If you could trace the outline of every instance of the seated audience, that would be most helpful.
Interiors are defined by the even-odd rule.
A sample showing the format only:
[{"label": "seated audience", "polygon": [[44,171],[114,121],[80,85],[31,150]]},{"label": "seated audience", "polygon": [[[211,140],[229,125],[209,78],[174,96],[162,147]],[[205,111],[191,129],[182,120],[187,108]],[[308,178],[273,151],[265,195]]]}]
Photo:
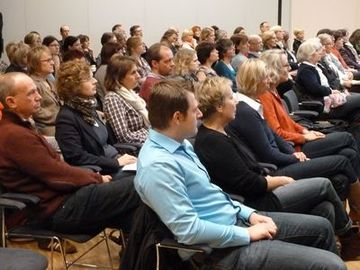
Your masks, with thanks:
[{"label": "seated audience", "polygon": [[203,81],[208,77],[218,76],[217,75],[214,69],[212,68],[214,64],[219,58],[219,54],[214,43],[208,42],[201,42],[196,48],[197,56],[200,63],[200,65],[198,71],[196,72],[196,76],[197,76],[199,81]]},{"label": "seated audience", "polygon": [[216,44],[216,49],[218,50],[219,56],[219,61],[215,64],[214,69],[219,76],[225,77],[231,80],[232,82],[232,86],[233,92],[237,92],[236,81],[236,72],[232,66],[231,61],[235,55],[235,48],[233,42],[229,39],[221,39],[223,40],[219,40]]},{"label": "seated audience", "polygon": [[[235,117],[236,103],[231,90],[231,82],[224,78],[209,78],[197,89],[196,96],[199,103],[199,107],[203,114],[202,123],[197,134],[195,144],[195,151],[201,162],[207,168],[211,180],[229,193],[238,194],[245,197],[244,203],[248,206],[265,211],[279,211],[318,215],[328,218],[331,223],[335,217],[334,230],[343,234],[351,229],[351,223],[341,202],[329,180],[324,178],[318,178],[300,179],[296,182],[291,177],[263,175],[261,167],[257,163],[253,156],[248,154],[246,147],[225,127]],[[342,246],[343,250],[352,249],[358,240],[353,233],[353,244],[346,246]],[[327,215],[335,210],[336,211],[329,216]]]},{"label": "seated audience", "polygon": [[27,73],[27,55],[30,49],[30,47],[22,42],[17,43],[11,42],[6,45],[5,50],[7,55],[10,62],[10,65],[6,68],[5,73],[14,72],[18,72]]},{"label": "seated audience", "polygon": [[299,46],[304,42],[305,38],[305,33],[304,29],[297,28],[293,30],[294,38],[294,39],[292,47],[295,54],[296,56]]},{"label": "seated audience", "polygon": [[61,61],[60,54],[60,48],[59,41],[53,36],[46,36],[43,40],[42,44],[48,47],[52,56],[52,57],[54,64],[54,70],[53,75],[55,76],[58,69],[59,69]]},{"label": "seated audience", "polygon": [[350,35],[349,42],[352,44],[358,55],[360,54],[360,28],[355,30],[354,30],[352,34]]},{"label": "seated audience", "polygon": [[[265,63],[258,59],[250,59],[245,61],[239,70],[237,77],[240,92],[237,97],[240,101],[237,105],[236,118],[229,123],[229,129],[252,150],[257,160],[261,162],[271,163],[277,166],[277,170],[272,173],[275,175],[284,175],[297,179],[321,176],[329,178],[333,183],[337,183],[336,175],[343,174],[344,178],[340,180],[342,184],[339,186],[334,186],[340,197],[345,199],[348,194],[347,188],[350,183],[356,183],[359,177],[358,168],[353,168],[352,164],[346,156],[338,155],[329,155],[309,159],[303,152],[296,151],[292,145],[273,132],[263,118],[262,107],[258,100],[259,96],[269,89],[269,75]],[[360,185],[353,185],[354,188],[359,189]]]},{"label": "seated audience", "polygon": [[[332,229],[328,221],[324,218],[297,214],[279,213],[268,213],[264,214],[230,199],[219,187],[210,183],[210,178],[205,168],[200,162],[186,138],[195,135],[197,130],[197,121],[201,116],[194,94],[190,92],[189,86],[185,86],[176,82],[167,81],[158,83],[155,87],[149,101],[149,116],[152,128],[148,139],[141,150],[138,162],[138,170],[135,180],[135,187],[143,202],[153,210],[172,233],[178,242],[189,245],[194,244],[206,244],[213,248],[212,254],[191,257],[192,253],[179,253],[183,259],[190,258],[195,264],[204,268],[233,269],[243,269],[244,265],[250,269],[307,269],[311,268],[336,269],[346,269],[345,265],[338,256]],[[139,260],[144,258],[140,255]]]},{"label": "seated audience", "polygon": [[168,29],[163,35],[161,38],[160,43],[162,43],[169,47],[174,55],[177,53],[178,49],[176,45],[177,45],[178,41],[178,32],[174,29]]},{"label": "seated audience", "polygon": [[249,47],[248,58],[259,58],[261,53],[263,49],[263,43],[261,37],[258,35],[250,35],[248,38]]},{"label": "seated audience", "polygon": [[96,81],[93,77],[88,64],[81,60],[74,60],[62,64],[58,74],[56,87],[60,97],[64,102],[64,106],[62,106],[56,120],[56,139],[58,143],[65,161],[72,165],[77,166],[95,165],[101,168],[101,173],[111,175],[113,180],[121,178],[124,174],[121,169],[124,165],[131,164],[136,162],[136,157],[127,154],[120,156],[116,148],[113,147],[109,139],[106,126],[99,116],[96,111],[96,101],[95,97],[96,89]]},{"label": "seated audience", "polygon": [[38,92],[41,97],[40,108],[32,115],[38,130],[42,135],[51,136],[55,136],[55,123],[57,115],[60,109],[60,100],[52,80],[49,80],[49,76],[54,72],[54,62],[51,53],[47,46],[41,46],[32,48],[28,54],[28,58],[27,62],[29,75],[33,80]]},{"label": "seated audience", "polygon": [[133,90],[137,85],[140,77],[137,71],[136,61],[132,58],[127,56],[123,56],[119,54],[114,54],[109,61],[105,77],[105,85],[107,92],[104,102],[104,111],[107,119],[119,143],[138,143],[142,144],[146,140],[148,133],[148,128],[149,124],[148,119],[148,114],[145,101],[136,94]]},{"label": "seated audience", "polygon": [[[120,181],[111,181],[110,175],[103,175],[79,168],[73,167],[61,160],[59,156],[51,147],[44,138],[33,129],[29,120],[40,107],[41,98],[32,79],[22,73],[11,73],[0,76],[0,101],[4,104],[3,117],[0,123],[0,146],[0,182],[10,192],[19,192],[39,196],[40,202],[32,208],[31,214],[19,222],[27,222],[63,233],[94,234],[108,227],[117,228],[127,231],[131,228],[132,215],[137,206],[139,201],[133,186],[131,179],[124,178]],[[17,143],[8,143],[13,140]]]},{"label": "seated audience", "polygon": [[201,28],[200,39],[199,43],[204,42],[210,42],[215,43],[215,30],[213,28],[209,27],[204,27],[202,30]]},{"label": "seated audience", "polygon": [[360,64],[359,57],[356,51],[352,45],[349,41],[349,31],[345,29],[341,29],[337,31],[341,34],[342,38],[342,48],[340,43],[339,45],[339,51],[345,62],[349,67],[358,70],[360,69]]},{"label": "seated audience", "polygon": [[196,41],[193,37],[194,35],[192,30],[190,29],[185,29],[182,34],[181,38],[182,42],[181,48],[186,49],[195,49],[197,45],[197,43]]},{"label": "seated audience", "polygon": [[101,60],[101,64],[96,71],[94,75],[94,76],[97,81],[97,90],[96,97],[99,103],[98,106],[102,112],[103,108],[104,98],[107,92],[105,86],[105,78],[107,66],[111,58],[115,53],[119,53],[120,49],[121,50],[120,46],[116,43],[105,43],[102,48],[101,51],[100,55]]},{"label": "seated audience", "polygon": [[273,49],[277,48],[277,39],[276,35],[274,31],[273,31],[270,30],[265,32],[261,35],[263,43],[263,50]]},{"label": "seated audience", "polygon": [[139,80],[139,84],[137,87],[137,93],[139,90],[140,85],[144,82],[147,76],[151,71],[151,69],[148,63],[142,56],[146,51],[144,44],[140,36],[133,36],[135,37],[130,37],[127,41],[127,47],[128,55],[133,57],[135,59],[138,70],[138,72],[140,76]]},{"label": "seated audience", "polygon": [[153,87],[155,83],[156,83],[172,73],[173,67],[174,67],[173,54],[170,48],[163,44],[159,43],[155,43],[148,49],[147,54],[147,60],[151,68],[151,71],[148,75],[145,80],[142,84],[140,89],[139,96],[144,99],[147,103]]},{"label": "seated audience", "polygon": [[182,49],[178,51],[178,52],[174,57],[174,67],[172,73],[173,76],[182,78],[189,81],[196,82],[198,81],[198,76],[197,78],[196,73],[199,68],[199,63],[196,51],[188,49]]},{"label": "seated audience", "polygon": [[[342,94],[336,89],[331,89],[328,80],[321,70],[317,65],[321,59],[323,50],[323,47],[318,38],[305,41],[299,48],[298,53],[299,62],[301,62],[296,78],[297,89],[300,95],[300,100],[316,100],[320,101],[324,104],[330,100],[332,102],[330,95],[337,95]],[[329,118],[342,119],[351,122],[356,122],[360,120],[360,98],[359,94],[349,95],[345,93],[345,99],[339,102],[325,106],[327,109]]]},{"label": "seated audience", "polygon": [[201,28],[200,26],[193,26],[191,29],[193,33],[193,36],[197,43],[199,43],[200,42]]},{"label": "seated audience", "polygon": [[39,33],[35,31],[30,31],[24,38],[24,43],[30,46],[30,48],[36,47],[41,45],[42,42],[41,37]]},{"label": "seated audience", "polygon": [[248,36],[244,34],[236,34],[231,37],[231,39],[235,47],[235,54],[236,54],[231,60],[231,65],[235,71],[236,73],[238,69],[238,68],[248,57],[249,47]]},{"label": "seated audience", "polygon": [[93,51],[90,47],[90,40],[89,36],[85,35],[81,34],[83,35],[79,35],[79,38],[81,45],[82,50],[84,54],[86,60],[89,65],[92,66],[92,72],[95,72],[96,66],[96,62],[94,58]]},{"label": "seated audience", "polygon": [[[342,155],[348,158],[357,174],[360,175],[360,158],[356,142],[349,132],[335,132],[325,135],[319,132],[306,129],[292,120],[283,107],[280,97],[276,89],[277,85],[283,81],[287,80],[288,76],[289,67],[285,53],[280,50],[270,50],[265,52],[261,55],[261,59],[266,63],[270,74],[270,78],[269,89],[259,96],[263,110],[263,115],[268,124],[276,134],[280,136],[287,141],[293,142],[297,151],[302,151],[307,157],[312,158],[329,155]],[[360,213],[355,205],[354,207],[350,206],[350,215],[356,221],[360,221]],[[351,206],[357,202],[350,196],[349,201]]]}]

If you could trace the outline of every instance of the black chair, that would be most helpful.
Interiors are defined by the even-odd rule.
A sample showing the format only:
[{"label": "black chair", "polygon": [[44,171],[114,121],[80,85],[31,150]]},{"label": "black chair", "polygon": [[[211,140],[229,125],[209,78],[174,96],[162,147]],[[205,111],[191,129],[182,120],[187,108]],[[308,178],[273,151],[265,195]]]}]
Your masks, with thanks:
[{"label": "black chair", "polygon": [[[64,265],[64,269],[69,269],[70,267],[75,265],[94,268],[99,267],[113,269],[113,267],[110,250],[108,242],[108,237],[105,231],[99,234],[87,235],[89,234],[67,234],[55,232],[42,227],[38,224],[34,225],[24,225],[16,226],[7,230],[5,226],[5,210],[15,211],[24,210],[29,205],[36,205],[39,201],[38,197],[26,194],[4,192],[4,188],[2,186],[2,193],[0,190],[1,238],[1,246],[6,247],[7,243],[7,239],[17,238],[19,237],[23,238],[46,239],[51,240],[51,252],[50,269],[53,269],[53,255],[54,251],[53,249],[54,243],[58,243],[63,261]],[[82,263],[77,262],[101,243],[105,242],[109,261],[109,266],[100,266]],[[99,235],[100,239],[96,239],[95,243],[88,249],[71,262],[66,259],[66,241],[73,241],[77,243],[85,243],[94,238]]]},{"label": "black chair", "polygon": [[317,118],[322,111],[323,107],[323,104],[319,101],[307,101],[299,102],[299,101],[294,90],[289,90],[283,94],[283,99],[285,100],[286,108],[287,109],[290,116],[294,115],[303,117],[314,120],[313,119]]}]

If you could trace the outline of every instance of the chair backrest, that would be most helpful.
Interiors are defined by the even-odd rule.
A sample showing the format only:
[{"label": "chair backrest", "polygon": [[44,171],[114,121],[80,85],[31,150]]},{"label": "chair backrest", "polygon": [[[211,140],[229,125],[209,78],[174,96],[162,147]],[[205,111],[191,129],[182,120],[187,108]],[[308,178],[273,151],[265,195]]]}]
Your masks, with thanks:
[{"label": "chair backrest", "polygon": [[284,99],[287,105],[290,112],[293,112],[299,110],[299,101],[294,90],[289,90],[283,94]]}]

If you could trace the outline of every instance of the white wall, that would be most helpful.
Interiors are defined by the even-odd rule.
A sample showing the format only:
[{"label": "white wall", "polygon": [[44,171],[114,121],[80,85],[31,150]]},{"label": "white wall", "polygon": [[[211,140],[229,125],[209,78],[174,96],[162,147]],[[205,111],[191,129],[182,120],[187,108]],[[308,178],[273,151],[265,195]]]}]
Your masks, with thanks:
[{"label": "white wall", "polygon": [[[4,20],[3,36],[5,40],[5,44],[9,42],[22,40],[25,34],[33,30],[38,31],[43,37],[49,34],[59,37],[59,26],[67,23],[71,28],[71,34],[77,35],[81,33],[89,35],[96,54],[100,49],[100,38],[103,32],[110,31],[112,26],[117,23],[122,23],[127,31],[131,25],[137,24],[141,25],[144,31],[144,39],[147,44],[151,44],[159,40],[161,36],[169,26],[175,26],[182,30],[193,25],[208,26],[215,24],[231,33],[235,27],[240,25],[245,27],[248,33],[258,33],[258,26],[260,22],[266,20],[273,24],[277,24],[277,0],[225,0],[221,1],[207,0],[183,0],[179,1],[163,0],[72,0],[0,0],[0,10],[3,14]],[[286,11],[285,16],[290,12]]]},{"label": "white wall", "polygon": [[316,36],[317,31],[323,28],[337,29],[348,28],[350,32],[360,27],[360,18],[359,14],[360,2],[359,0],[344,0],[340,1],[336,0],[291,0],[291,23],[292,29],[298,27],[305,29],[306,38],[310,38]]}]

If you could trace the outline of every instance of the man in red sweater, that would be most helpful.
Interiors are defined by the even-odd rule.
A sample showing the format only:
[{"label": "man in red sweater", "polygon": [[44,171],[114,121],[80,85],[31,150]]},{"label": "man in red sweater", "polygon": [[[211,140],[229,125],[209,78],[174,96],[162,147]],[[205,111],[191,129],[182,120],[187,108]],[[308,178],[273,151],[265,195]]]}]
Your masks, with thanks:
[{"label": "man in red sweater", "polygon": [[119,181],[112,181],[110,176],[102,175],[71,166],[61,160],[59,156],[51,147],[42,136],[37,133],[31,124],[31,117],[40,107],[41,98],[31,78],[22,73],[9,73],[0,76],[0,101],[4,107],[2,120],[0,122],[0,182],[8,191],[31,194],[39,197],[40,201],[32,213],[27,218],[27,222],[44,224],[48,224],[50,230],[67,233],[96,233],[107,227],[120,228],[128,230],[131,223],[133,210],[137,207],[139,200],[133,186],[133,178],[124,178]]},{"label": "man in red sweater", "polygon": [[173,58],[173,54],[170,48],[163,44],[159,43],[155,43],[148,49],[147,54],[148,55],[147,59],[151,68],[152,72],[148,75],[146,79],[141,86],[139,94],[147,103],[153,87],[155,83],[156,83],[170,74],[174,66]]}]

